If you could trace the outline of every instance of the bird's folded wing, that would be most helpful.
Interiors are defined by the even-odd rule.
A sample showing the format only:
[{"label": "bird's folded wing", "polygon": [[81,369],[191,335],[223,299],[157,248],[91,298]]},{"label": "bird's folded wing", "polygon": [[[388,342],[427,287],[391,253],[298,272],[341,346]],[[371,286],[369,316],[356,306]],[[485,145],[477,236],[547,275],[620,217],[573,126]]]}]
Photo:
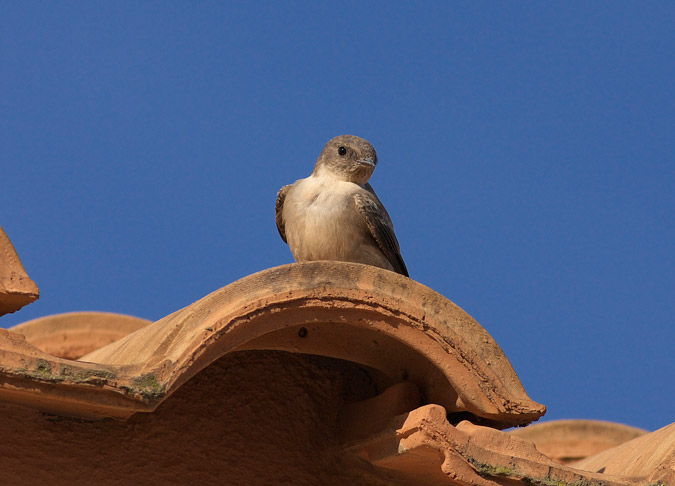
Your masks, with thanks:
[{"label": "bird's folded wing", "polygon": [[287,240],[285,230],[285,224],[283,216],[283,207],[286,195],[288,191],[292,184],[284,186],[278,191],[275,207],[277,229],[283,241],[287,243]]},{"label": "bird's folded wing", "polygon": [[355,205],[356,209],[364,219],[371,234],[386,257],[393,267],[395,271],[408,277],[408,272],[404,262],[400,253],[400,249],[390,217],[370,186],[366,187],[371,194],[358,193],[354,195]]}]

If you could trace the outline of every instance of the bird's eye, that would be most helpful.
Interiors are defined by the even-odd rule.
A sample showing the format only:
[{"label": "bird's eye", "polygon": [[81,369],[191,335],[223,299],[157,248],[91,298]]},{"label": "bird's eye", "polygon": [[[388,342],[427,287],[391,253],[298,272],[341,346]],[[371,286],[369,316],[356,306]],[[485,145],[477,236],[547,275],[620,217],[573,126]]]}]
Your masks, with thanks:
[{"label": "bird's eye", "polygon": [[340,146],[338,149],[338,154],[341,156],[345,156],[347,152],[347,150],[344,146]]}]

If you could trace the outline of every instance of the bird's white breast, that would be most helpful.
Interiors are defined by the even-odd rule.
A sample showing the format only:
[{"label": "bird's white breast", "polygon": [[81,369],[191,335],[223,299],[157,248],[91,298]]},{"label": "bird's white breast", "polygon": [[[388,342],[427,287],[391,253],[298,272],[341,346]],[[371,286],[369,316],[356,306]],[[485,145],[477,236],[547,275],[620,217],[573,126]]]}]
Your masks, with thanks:
[{"label": "bird's white breast", "polygon": [[284,216],[288,243],[297,261],[334,260],[371,262],[372,258],[368,256],[368,248],[373,246],[373,241],[361,216],[354,208],[354,193],[366,190],[354,183],[342,181],[329,176],[313,175],[295,183],[289,191],[284,204]]}]

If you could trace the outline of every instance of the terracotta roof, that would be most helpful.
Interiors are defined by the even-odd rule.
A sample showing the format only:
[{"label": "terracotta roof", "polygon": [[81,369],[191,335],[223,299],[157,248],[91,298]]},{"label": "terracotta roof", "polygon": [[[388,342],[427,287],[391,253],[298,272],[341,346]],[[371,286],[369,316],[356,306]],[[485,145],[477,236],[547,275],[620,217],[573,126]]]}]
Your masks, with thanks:
[{"label": "terracotta roof", "polygon": [[[532,442],[488,427],[479,426],[467,421],[462,421],[454,427],[447,422],[444,409],[437,405],[427,405],[394,418],[377,432],[367,431],[367,436],[351,444],[351,451],[376,466],[399,472],[401,478],[413,484],[436,485],[475,485],[484,486],[524,484],[552,485],[633,486],[649,484],[675,484],[672,464],[674,429],[644,436],[650,444],[656,445],[665,438],[667,442],[662,449],[669,450],[669,455],[663,454],[657,455],[656,459],[638,469],[628,469],[624,466],[632,461],[630,457],[623,457],[620,462],[624,465],[623,473],[594,472],[560,464],[538,451]],[[615,457],[617,453],[606,452],[611,457]]]},{"label": "terracotta roof", "polygon": [[321,355],[348,360],[375,369],[381,389],[405,379],[415,382],[429,401],[444,406],[450,415],[461,417],[473,416],[479,422],[501,427],[525,424],[543,415],[545,408],[529,398],[501,349],[480,325],[456,305],[430,289],[405,277],[369,266],[331,262],[314,262],[283,266],[257,273],[227,286],[183,309],[114,343],[86,355],[76,362],[56,358],[39,350],[10,331],[2,331],[0,346],[5,352],[2,372],[11,388],[0,386],[0,398],[17,400],[28,407],[39,396],[40,408],[74,416],[126,418],[135,412],[152,410],[191,377],[216,359],[234,350],[273,349]]},{"label": "terracotta roof", "polygon": [[509,432],[512,434],[535,443],[538,450],[557,461],[566,464],[588,457],[626,442],[647,433],[645,430],[617,423],[593,420],[559,420],[549,422],[534,424],[528,427],[516,429]]},{"label": "terracotta roof", "polygon": [[622,444],[571,464],[575,468],[583,470],[601,472],[607,475],[616,475],[624,477],[630,477],[645,478],[649,484],[656,484],[671,485],[675,484],[675,422],[658,430],[635,438]]},{"label": "terracotta roof", "polygon": [[32,320],[10,328],[10,331],[23,335],[28,343],[50,355],[56,357],[76,360],[86,354],[118,340],[137,330],[150,324],[148,320],[126,315],[102,312],[75,312],[48,316]]},{"label": "terracotta roof", "polygon": [[0,226],[0,316],[6,314],[15,312],[24,306],[33,302],[39,298],[39,291],[37,286],[28,276],[11,242]]},{"label": "terracotta roof", "polygon": [[[651,433],[619,425],[586,421],[552,422],[504,433],[497,429],[526,424],[541,417],[546,409],[528,397],[504,353],[485,330],[459,307],[430,289],[401,275],[374,267],[336,262],[316,262],[275,267],[239,280],[154,323],[133,317],[102,313],[74,313],[45,317],[0,332],[0,431],[1,483],[34,485],[47,481],[56,484],[321,484],[511,486],[518,484],[608,486],[675,484],[675,424]],[[0,303],[15,297],[0,293]],[[586,457],[566,465],[555,462]]]}]

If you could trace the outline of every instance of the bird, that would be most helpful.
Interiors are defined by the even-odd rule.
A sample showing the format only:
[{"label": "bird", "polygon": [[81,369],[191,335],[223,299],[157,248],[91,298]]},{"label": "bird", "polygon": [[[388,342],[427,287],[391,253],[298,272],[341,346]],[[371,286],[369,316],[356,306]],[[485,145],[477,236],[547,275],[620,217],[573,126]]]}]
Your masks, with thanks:
[{"label": "bird", "polygon": [[327,260],[361,263],[383,268],[409,277],[390,216],[368,181],[377,165],[377,155],[373,146],[365,139],[352,135],[340,135],[328,141],[319,156],[310,176],[283,187],[278,191],[275,208],[277,229],[283,241],[288,244],[296,262]]}]

